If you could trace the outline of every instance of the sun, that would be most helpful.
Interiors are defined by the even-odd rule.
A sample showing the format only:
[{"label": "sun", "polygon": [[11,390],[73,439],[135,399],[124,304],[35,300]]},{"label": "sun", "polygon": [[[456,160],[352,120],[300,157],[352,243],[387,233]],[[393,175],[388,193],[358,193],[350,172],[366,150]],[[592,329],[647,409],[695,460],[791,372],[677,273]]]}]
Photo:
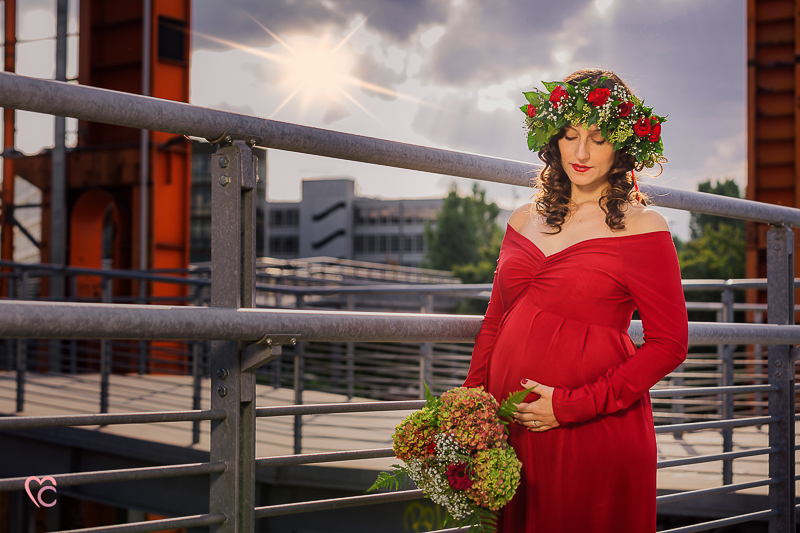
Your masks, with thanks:
[{"label": "sun", "polygon": [[421,99],[411,97],[355,77],[349,74],[356,62],[354,57],[345,50],[344,46],[349,40],[363,25],[366,19],[362,19],[343,39],[334,46],[330,46],[328,34],[319,38],[301,37],[293,39],[291,44],[270,30],[252,16],[248,15],[253,21],[280,44],[286,53],[278,54],[194,31],[195,35],[248,52],[283,66],[284,78],[282,84],[286,85],[289,93],[268,118],[273,118],[277,113],[298,96],[303,111],[307,110],[315,101],[322,99],[331,102],[336,102],[342,97],[379,122],[378,118],[353,97],[346,89],[353,87],[357,87],[364,91],[388,95],[396,98],[413,102],[423,106],[438,107]]},{"label": "sun", "polygon": [[310,43],[306,42],[295,43],[292,48],[293,53],[283,65],[285,72],[285,82],[300,99],[305,109],[316,99],[323,97],[330,99],[338,99],[346,85],[352,84],[352,77],[348,74],[353,64],[353,59],[340,48],[329,47],[326,37]]}]

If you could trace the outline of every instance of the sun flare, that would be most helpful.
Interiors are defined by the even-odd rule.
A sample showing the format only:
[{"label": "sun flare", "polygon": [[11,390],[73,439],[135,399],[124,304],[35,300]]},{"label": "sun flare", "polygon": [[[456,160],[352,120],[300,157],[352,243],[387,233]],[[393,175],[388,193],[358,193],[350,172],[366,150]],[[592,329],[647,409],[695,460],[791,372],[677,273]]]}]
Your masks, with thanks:
[{"label": "sun flare", "polygon": [[364,91],[383,94],[429,107],[439,107],[420,99],[411,97],[355,77],[349,74],[357,60],[344,47],[348,40],[363,26],[365,19],[356,24],[339,43],[331,47],[327,34],[321,38],[301,37],[292,40],[291,44],[273,32],[253,17],[249,15],[252,20],[283,47],[287,54],[278,54],[244,45],[195,31],[195,35],[241,50],[248,52],[281,65],[284,75],[281,83],[287,87],[287,95],[269,117],[272,118],[295,98],[299,98],[302,111],[306,110],[316,101],[322,100],[338,103],[343,99],[349,102],[374,119],[379,119],[347,92],[347,88],[356,87]]},{"label": "sun flare", "polygon": [[352,59],[341,50],[335,50],[328,46],[327,39],[317,41],[316,45],[305,46],[296,44],[293,47],[294,53],[288,62],[283,65],[286,71],[286,82],[293,90],[297,90],[304,107],[318,97],[337,98],[344,86],[348,84],[349,78],[348,72],[352,66]]}]

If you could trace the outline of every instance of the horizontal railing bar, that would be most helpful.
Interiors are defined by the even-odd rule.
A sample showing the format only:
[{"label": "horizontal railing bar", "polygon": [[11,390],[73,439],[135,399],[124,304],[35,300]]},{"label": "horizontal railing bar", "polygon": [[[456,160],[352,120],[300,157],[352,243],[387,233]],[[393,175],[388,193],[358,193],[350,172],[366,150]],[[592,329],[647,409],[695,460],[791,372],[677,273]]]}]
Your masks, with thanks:
[{"label": "horizontal railing bar", "polygon": [[225,410],[218,409],[214,410],[199,410],[132,413],[103,413],[80,415],[37,416],[18,416],[0,417],[0,430],[25,429],[51,427],[64,427],[94,425],[127,424],[216,420],[224,420],[227,416]]},{"label": "horizontal railing bar", "polygon": [[382,411],[405,410],[412,410],[421,409],[425,404],[425,400],[411,400],[407,401],[365,402],[296,405],[261,407],[256,407],[256,417],[266,417],[290,415],[304,415],[338,413],[348,413]]},{"label": "horizontal railing bar", "polygon": [[779,514],[778,510],[771,509],[728,518],[726,518],[704,523],[672,529],[665,530],[661,533],[693,533],[717,528],[725,526],[748,522],[761,518],[772,516]]},{"label": "horizontal railing bar", "polygon": [[338,509],[385,503],[414,500],[423,498],[422,490],[408,490],[397,492],[339,498],[269,506],[255,508],[255,518],[262,518],[307,512],[311,512]]},{"label": "horizontal railing bar", "polygon": [[696,456],[684,458],[660,461],[657,462],[657,469],[696,464],[752,456],[776,453],[781,449],[778,447],[766,447],[749,450]]},{"label": "horizontal railing bar", "polygon": [[[227,340],[256,341],[267,333],[282,334],[301,334],[305,341],[394,342],[473,342],[481,326],[482,316],[409,313],[378,313],[335,311],[312,311],[277,309],[236,309],[178,306],[119,304],[96,304],[3,300],[0,304],[0,337],[13,338],[188,340]],[[689,343],[694,344],[800,344],[800,325],[791,325],[689,322]],[[641,343],[643,336],[642,321],[632,321],[628,332],[634,342]]]},{"label": "horizontal railing bar", "polygon": [[[57,487],[109,482],[132,481],[198,475],[221,472],[225,471],[226,465],[223,461],[211,463],[200,463],[123,469],[104,471],[57,474],[50,475],[55,479]],[[6,491],[21,490],[25,488],[27,477],[18,477],[16,478],[0,479],[0,491]]]},{"label": "horizontal railing bar", "polygon": [[57,531],[53,533],[148,533],[180,528],[197,527],[218,524],[225,522],[226,516],[221,513],[198,515],[156,520],[119,525],[116,525]]},{"label": "horizontal railing bar", "polygon": [[778,422],[781,418],[777,416],[764,416],[760,417],[755,417],[736,419],[723,420],[711,422],[702,422],[656,426],[655,429],[656,434],[669,433],[679,431],[696,431],[701,430],[734,427],[751,426]]},{"label": "horizontal railing bar", "polygon": [[302,334],[303,341],[424,342],[428,341],[473,342],[482,322],[482,316],[472,316],[411,313],[379,313],[332,311],[311,311],[276,309],[234,309],[202,307],[120,304],[91,304],[0,300],[0,337],[15,338],[186,340],[231,340],[254,341],[263,337],[265,333],[286,334]]},{"label": "horizontal railing bar", "polygon": [[729,493],[778,483],[780,480],[776,478],[765,479],[726,485],[704,489],[700,489],[659,496],[657,498],[657,504],[666,504],[704,496]]},{"label": "horizontal railing bar", "polygon": [[138,270],[96,269],[70,266],[66,267],[56,265],[40,263],[22,265],[16,262],[0,260],[0,266],[5,266],[25,270],[55,272],[61,274],[68,275],[93,276],[113,278],[140,279],[155,282],[198,285],[210,285],[211,281],[206,278],[191,278],[148,273]]},{"label": "horizontal railing bar", "polygon": [[274,467],[298,465],[351,460],[394,457],[396,456],[392,448],[378,448],[376,449],[356,450],[307,454],[279,456],[260,458],[256,458],[255,463],[255,467]]},{"label": "horizontal railing bar", "polygon": [[679,388],[673,389],[663,388],[650,390],[650,394],[651,398],[667,398],[677,396],[706,395],[721,394],[733,394],[747,392],[767,392],[778,388],[774,385],[752,385],[750,386],[732,386],[716,387],[694,388]]},{"label": "horizontal railing bar", "polygon": [[[235,113],[209,109],[178,102],[2,72],[0,76],[0,107],[23,110],[148,130],[213,139],[228,135],[233,139],[252,141],[258,146],[381,165],[529,187],[534,173],[540,166],[535,164],[420,146],[259,118]],[[642,182],[644,189],[655,205],[772,224],[787,224],[800,227],[800,210],[788,207],[700,192],[679,190]]]}]

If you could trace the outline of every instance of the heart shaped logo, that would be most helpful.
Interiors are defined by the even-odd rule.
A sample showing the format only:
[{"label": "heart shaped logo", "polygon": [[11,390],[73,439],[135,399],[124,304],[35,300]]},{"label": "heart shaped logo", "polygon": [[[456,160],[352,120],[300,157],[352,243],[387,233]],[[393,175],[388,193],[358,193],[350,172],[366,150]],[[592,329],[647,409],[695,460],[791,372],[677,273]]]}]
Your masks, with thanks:
[{"label": "heart shaped logo", "polygon": [[[41,480],[35,476],[29,476],[25,482],[25,489],[29,497],[37,507],[43,506],[46,507],[51,507],[56,504],[56,500],[49,504],[44,502],[42,498],[43,491],[52,490],[55,494],[57,484],[55,479],[51,476],[44,476]],[[31,481],[36,481],[40,488],[35,499],[30,489],[30,485]],[[46,486],[43,484],[47,481],[51,481],[52,486]]]}]

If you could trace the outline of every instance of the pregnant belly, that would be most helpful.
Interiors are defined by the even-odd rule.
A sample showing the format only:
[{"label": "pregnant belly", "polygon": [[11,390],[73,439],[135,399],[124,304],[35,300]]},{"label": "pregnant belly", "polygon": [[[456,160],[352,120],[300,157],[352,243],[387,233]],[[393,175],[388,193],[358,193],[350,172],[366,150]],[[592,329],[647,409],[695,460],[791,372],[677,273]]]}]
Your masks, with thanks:
[{"label": "pregnant belly", "polygon": [[488,369],[488,389],[500,402],[511,392],[520,390],[520,379],[530,379],[551,387],[577,388],[595,381],[610,369],[619,365],[637,350],[626,333],[612,327],[581,322],[560,316],[539,308],[528,298],[524,298],[507,314],[496,336]]}]

